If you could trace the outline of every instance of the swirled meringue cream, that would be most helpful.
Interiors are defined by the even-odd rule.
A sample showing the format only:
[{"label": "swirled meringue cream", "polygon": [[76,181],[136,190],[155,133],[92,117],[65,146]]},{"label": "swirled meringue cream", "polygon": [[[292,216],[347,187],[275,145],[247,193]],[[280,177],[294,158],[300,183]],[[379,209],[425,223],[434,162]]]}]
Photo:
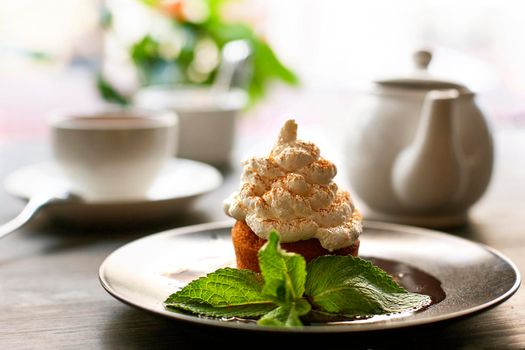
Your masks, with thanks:
[{"label": "swirled meringue cream", "polygon": [[232,194],[224,202],[224,209],[226,214],[240,221],[244,221],[255,234],[264,239],[268,238],[270,232],[275,229],[279,232],[281,242],[286,243],[317,238],[324,249],[332,251],[352,245],[358,238],[362,230],[362,219],[348,192],[340,190],[333,180],[337,172],[335,165],[329,161],[321,157],[319,148],[310,142],[297,139],[297,123],[293,120],[288,120],[282,128],[276,144],[271,151],[268,157],[252,157],[242,162],[243,168],[240,189]]}]

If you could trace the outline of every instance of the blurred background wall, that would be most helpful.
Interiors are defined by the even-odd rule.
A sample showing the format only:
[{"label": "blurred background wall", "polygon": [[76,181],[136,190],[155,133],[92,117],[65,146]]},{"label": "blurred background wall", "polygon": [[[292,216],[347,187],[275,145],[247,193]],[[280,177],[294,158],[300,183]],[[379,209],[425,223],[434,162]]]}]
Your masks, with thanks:
[{"label": "blurred background wall", "polygon": [[[517,0],[442,1],[414,0],[389,1],[377,0],[362,2],[338,0],[232,0],[224,9],[224,17],[248,23],[269,42],[280,59],[299,76],[302,91],[346,91],[358,88],[372,79],[387,75],[404,73],[411,68],[411,53],[418,48],[431,48],[435,54],[431,70],[434,74],[461,81],[491,101],[487,107],[493,119],[516,127],[524,124],[525,114],[525,3]],[[119,34],[119,42],[125,45],[135,40],[154,27],[162,28],[162,19],[141,1],[132,0],[0,0],[0,137],[38,137],[45,123],[34,117],[51,108],[60,107],[65,98],[75,105],[90,105],[100,98],[93,88],[93,73],[105,58],[113,62],[111,73],[116,84],[124,90],[136,84],[136,77],[125,67],[130,58],[118,50],[101,27],[104,17],[104,7],[112,10],[113,35]],[[199,0],[187,0],[199,12]]]}]

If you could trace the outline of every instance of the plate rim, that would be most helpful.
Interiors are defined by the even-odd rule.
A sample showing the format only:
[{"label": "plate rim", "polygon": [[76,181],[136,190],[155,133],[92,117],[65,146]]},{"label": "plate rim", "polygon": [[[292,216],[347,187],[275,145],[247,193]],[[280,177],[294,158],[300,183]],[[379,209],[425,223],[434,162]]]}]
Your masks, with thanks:
[{"label": "plate rim", "polygon": [[521,284],[521,274],[515,263],[498,250],[485,244],[453,235],[443,231],[414,226],[379,221],[371,220],[364,220],[364,227],[375,229],[408,231],[413,233],[434,236],[444,236],[477,245],[495,255],[509,265],[516,275],[514,283],[506,292],[496,298],[477,306],[427,319],[406,320],[402,322],[387,322],[341,325],[322,325],[286,328],[286,327],[265,326],[249,323],[226,322],[187,314],[171,312],[166,310],[162,311],[137,304],[121,296],[108,282],[104,276],[105,267],[112,256],[117,254],[121,250],[126,248],[131,244],[138,244],[142,241],[153,237],[174,236],[189,234],[205,230],[230,228],[234,220],[225,220],[179,227],[151,234],[129,242],[111,252],[100,264],[98,272],[98,278],[101,285],[111,296],[127,305],[173,320],[188,322],[200,326],[208,326],[236,330],[260,332],[297,333],[348,333],[380,331],[413,327],[437,323],[473,315],[483,310],[487,310],[510,298],[519,288]]},{"label": "plate rim", "polygon": [[[216,189],[222,185],[224,181],[224,177],[218,169],[211,165],[203,162],[186,158],[174,157],[168,161],[169,163],[173,163],[181,161],[186,163],[200,166],[209,170],[210,174],[214,172],[215,181],[206,181],[205,184],[201,190],[181,196],[170,196],[163,198],[157,198],[151,199],[145,198],[141,199],[119,200],[120,199],[112,200],[97,201],[91,200],[84,201],[77,203],[87,206],[102,206],[125,205],[132,205],[148,203],[158,203],[175,201],[189,199],[199,196],[212,191]],[[8,173],[3,180],[3,187],[7,193],[16,198],[28,201],[29,197],[19,191],[13,190],[11,183],[14,183],[17,175],[29,169],[47,166],[55,166],[54,161],[52,160],[43,160],[45,161],[36,162],[24,165]]]}]

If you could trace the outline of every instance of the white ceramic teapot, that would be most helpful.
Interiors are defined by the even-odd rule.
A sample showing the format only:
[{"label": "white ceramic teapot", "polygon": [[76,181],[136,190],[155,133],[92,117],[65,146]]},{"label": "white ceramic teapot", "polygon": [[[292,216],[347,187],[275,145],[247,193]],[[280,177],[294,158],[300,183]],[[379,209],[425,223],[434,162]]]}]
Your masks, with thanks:
[{"label": "white ceramic teapot", "polygon": [[432,55],[427,51],[418,51],[413,55],[416,66],[415,74],[405,77],[380,80],[376,82],[370,96],[372,101],[355,116],[348,130],[344,152],[349,180],[355,194],[362,200],[369,210],[364,210],[367,218],[430,227],[448,227],[466,224],[468,208],[481,197],[490,182],[493,165],[493,144],[491,134],[483,113],[476,104],[474,93],[460,83],[434,78],[426,71]]}]

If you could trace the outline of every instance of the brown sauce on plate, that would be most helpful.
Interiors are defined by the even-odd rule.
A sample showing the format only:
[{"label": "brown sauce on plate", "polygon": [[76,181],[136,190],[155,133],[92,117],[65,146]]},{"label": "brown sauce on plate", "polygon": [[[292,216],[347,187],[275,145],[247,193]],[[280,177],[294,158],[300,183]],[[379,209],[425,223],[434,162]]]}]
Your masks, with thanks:
[{"label": "brown sauce on plate", "polygon": [[372,257],[362,257],[385,271],[400,285],[410,292],[428,295],[432,301],[430,305],[433,305],[438,303],[445,299],[446,295],[444,291],[441,287],[441,282],[433,276],[408,264],[396,261]]}]

